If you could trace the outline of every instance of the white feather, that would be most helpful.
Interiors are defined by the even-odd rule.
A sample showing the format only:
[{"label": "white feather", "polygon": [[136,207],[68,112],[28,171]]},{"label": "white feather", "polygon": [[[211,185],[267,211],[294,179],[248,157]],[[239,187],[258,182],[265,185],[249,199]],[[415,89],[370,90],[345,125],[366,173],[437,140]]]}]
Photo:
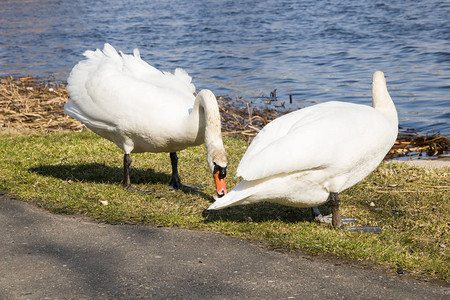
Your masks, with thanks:
[{"label": "white feather", "polygon": [[373,74],[373,107],[363,105],[332,101],[302,109],[283,116],[269,123],[255,138],[242,158],[235,175],[244,178],[234,189],[211,205],[208,209],[218,209],[231,206],[262,201],[266,201],[299,207],[308,207],[317,206],[327,201],[330,192],[338,193],[356,184],[372,172],[382,160],[395,142],[398,130],[397,112],[387,90],[383,72],[378,71]]},{"label": "white feather", "polygon": [[[174,152],[207,142],[208,145],[214,145],[216,149],[209,149],[216,156],[211,159],[225,167],[226,159],[220,132],[220,118],[217,100],[211,91],[204,90],[194,97],[195,87],[190,76],[183,69],[176,69],[174,73],[160,71],[142,60],[137,49],[130,55],[119,53],[110,44],[105,44],[103,50],[85,51],[86,59],[76,65],[69,76],[67,89],[71,98],[64,108],[66,114],[81,121],[90,129],[101,136],[112,141],[126,153],[135,152]],[[208,161],[210,168],[214,169],[213,162]]]}]

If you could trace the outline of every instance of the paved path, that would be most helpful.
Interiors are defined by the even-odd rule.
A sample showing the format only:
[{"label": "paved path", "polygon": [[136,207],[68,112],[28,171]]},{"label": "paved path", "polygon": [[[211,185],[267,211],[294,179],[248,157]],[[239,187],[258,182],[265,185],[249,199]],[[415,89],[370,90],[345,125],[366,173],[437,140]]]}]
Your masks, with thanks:
[{"label": "paved path", "polygon": [[450,299],[450,285],[430,283],[406,278],[396,274],[387,275],[378,271],[345,263],[299,255],[295,256],[270,250],[255,244],[217,234],[178,229],[158,228],[153,226],[100,224],[77,217],[50,214],[30,204],[9,199],[5,196],[0,196],[0,299],[327,299]]}]

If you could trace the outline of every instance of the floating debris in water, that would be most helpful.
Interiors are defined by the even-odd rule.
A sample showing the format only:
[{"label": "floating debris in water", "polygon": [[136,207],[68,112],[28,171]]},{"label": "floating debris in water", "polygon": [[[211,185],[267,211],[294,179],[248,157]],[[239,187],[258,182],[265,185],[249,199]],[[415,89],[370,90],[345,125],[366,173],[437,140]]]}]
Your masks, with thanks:
[{"label": "floating debris in water", "polygon": [[450,148],[450,140],[448,137],[440,135],[439,133],[434,133],[430,135],[421,135],[415,131],[411,129],[405,130],[400,130],[397,140],[388,154],[389,158],[401,157],[420,158],[425,155],[428,156],[437,156],[448,152]]}]

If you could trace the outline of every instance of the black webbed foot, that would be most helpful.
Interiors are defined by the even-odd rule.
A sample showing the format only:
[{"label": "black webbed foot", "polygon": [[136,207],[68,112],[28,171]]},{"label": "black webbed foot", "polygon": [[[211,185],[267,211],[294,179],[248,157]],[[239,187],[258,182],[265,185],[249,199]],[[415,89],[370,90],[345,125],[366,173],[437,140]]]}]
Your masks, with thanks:
[{"label": "black webbed foot", "polygon": [[326,217],[322,215],[323,214],[319,211],[318,207],[313,207],[311,208],[312,214],[314,221],[321,223],[330,223]]},{"label": "black webbed foot", "polygon": [[173,176],[171,180],[169,183],[169,189],[172,190],[195,190],[200,189],[205,187],[207,185],[186,185],[182,184],[179,178],[175,178]]}]

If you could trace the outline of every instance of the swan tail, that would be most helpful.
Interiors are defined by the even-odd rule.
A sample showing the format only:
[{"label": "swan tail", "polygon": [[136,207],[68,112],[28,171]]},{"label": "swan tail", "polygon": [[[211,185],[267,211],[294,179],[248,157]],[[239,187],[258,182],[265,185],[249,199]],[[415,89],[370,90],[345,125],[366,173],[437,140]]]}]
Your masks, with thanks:
[{"label": "swan tail", "polygon": [[220,209],[233,206],[240,205],[248,204],[253,202],[248,199],[252,194],[251,189],[246,189],[246,181],[241,181],[236,187],[224,196],[220,198],[216,198],[216,200],[213,204],[208,207],[208,210],[213,210]]},{"label": "swan tail", "polygon": [[244,199],[235,199],[233,193],[230,191],[229,193],[221,198],[217,198],[215,202],[206,209],[211,210],[215,210],[233,206],[240,205],[243,200]]},{"label": "swan tail", "polygon": [[67,90],[70,96],[70,101],[64,105],[64,109],[65,113],[74,118],[84,123],[90,128],[97,127],[102,128],[111,128],[110,124],[114,124],[114,118],[110,115],[104,112],[100,107],[92,93],[92,88],[95,84],[94,79],[97,80],[96,73],[102,68],[106,67],[116,69],[120,69],[120,57],[114,48],[110,44],[105,44],[103,51],[98,49],[94,51],[85,51],[84,55],[87,59],[80,62],[73,68],[68,78]]}]

